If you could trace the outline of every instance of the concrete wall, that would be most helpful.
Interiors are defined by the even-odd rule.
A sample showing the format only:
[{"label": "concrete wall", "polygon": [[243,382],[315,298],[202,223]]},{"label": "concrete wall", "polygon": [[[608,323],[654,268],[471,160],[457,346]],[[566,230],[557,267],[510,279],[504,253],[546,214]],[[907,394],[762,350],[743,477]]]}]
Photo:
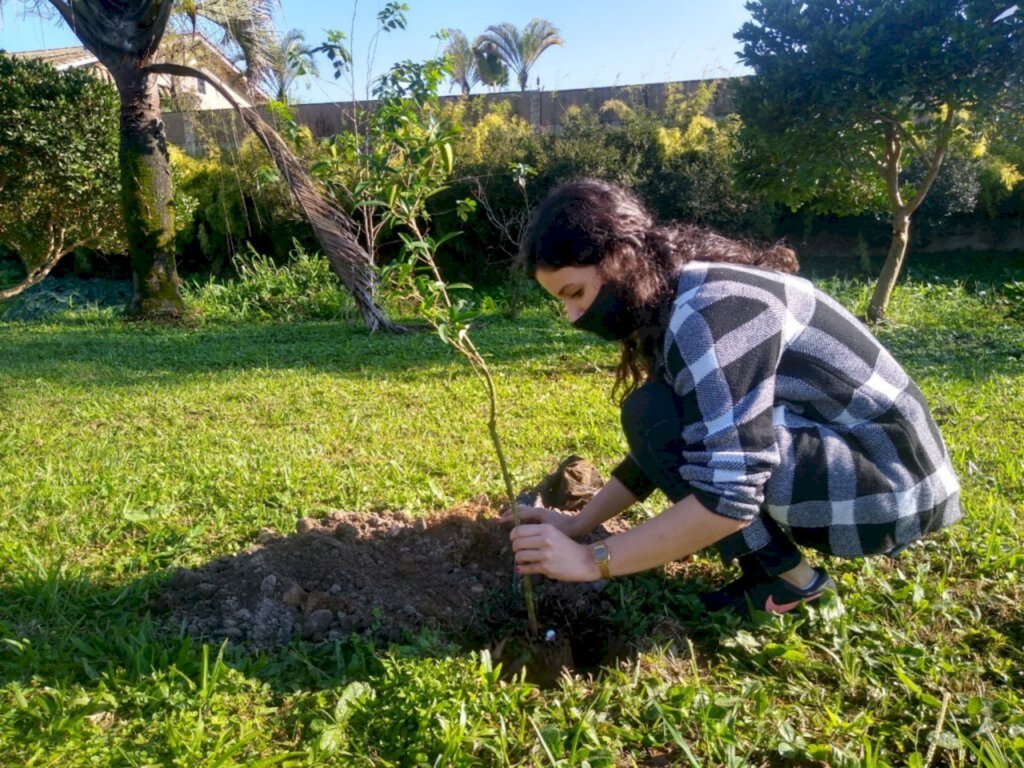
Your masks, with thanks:
[{"label": "concrete wall", "polygon": [[[688,94],[696,91],[703,81],[683,81],[675,83],[663,83],[554,91],[534,91],[471,95],[470,99],[488,104],[502,101],[511,103],[513,112],[538,127],[557,131],[567,108],[588,106],[597,112],[609,100],[618,99],[628,104],[657,111],[664,108],[669,88],[673,86]],[[245,130],[230,110],[210,110],[199,113],[164,113],[164,119],[169,141],[191,153],[200,152],[202,143],[196,139],[205,131],[213,135],[221,146],[232,146],[245,135]],[[297,122],[310,128],[316,138],[331,136],[350,127],[353,108],[369,109],[374,102],[302,104],[292,107]],[[712,116],[725,116],[734,110],[727,82],[710,108]],[[441,102],[458,100],[458,96],[443,96]],[[602,121],[614,122],[614,116],[602,114]],[[261,108],[260,113],[267,118],[267,111]]]}]

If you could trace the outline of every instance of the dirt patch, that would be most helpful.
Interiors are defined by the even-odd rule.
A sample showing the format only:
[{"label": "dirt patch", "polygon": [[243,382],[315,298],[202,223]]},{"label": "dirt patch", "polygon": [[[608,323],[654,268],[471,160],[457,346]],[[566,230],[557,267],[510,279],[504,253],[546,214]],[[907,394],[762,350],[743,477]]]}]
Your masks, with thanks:
[{"label": "dirt patch", "polygon": [[[433,628],[452,641],[490,647],[511,662],[523,653],[523,643],[508,639],[526,634],[521,580],[513,574],[513,559],[507,528],[496,523],[497,510],[483,497],[472,504],[445,513],[415,519],[396,512],[360,513],[336,512],[323,519],[300,519],[295,534],[285,535],[265,528],[252,547],[193,569],[180,569],[167,581],[157,601],[170,625],[207,640],[227,639],[254,649],[273,648],[299,638],[314,642],[345,640],[353,634],[384,640],[399,640],[410,632]],[[547,645],[575,658],[577,667],[596,664],[616,645],[604,620],[610,608],[603,593],[606,582],[571,584],[533,577],[538,619],[543,632],[554,630],[555,640]],[[598,473],[572,456],[531,493],[543,505],[576,509],[602,485]],[[596,540],[611,533],[603,527],[589,538]]]}]

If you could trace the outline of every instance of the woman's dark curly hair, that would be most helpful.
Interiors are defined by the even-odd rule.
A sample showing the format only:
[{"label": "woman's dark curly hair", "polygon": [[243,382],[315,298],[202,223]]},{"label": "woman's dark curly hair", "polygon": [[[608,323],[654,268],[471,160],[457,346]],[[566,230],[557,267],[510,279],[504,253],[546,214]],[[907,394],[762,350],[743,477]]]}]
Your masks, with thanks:
[{"label": "woman's dark curly hair", "polygon": [[690,261],[722,262],[759,267],[786,272],[796,272],[799,266],[794,251],[779,244],[762,248],[745,241],[728,238],[709,229],[677,223],[659,226],[637,198],[618,185],[593,178],[565,183],[552,191],[535,209],[522,239],[519,262],[531,279],[539,269],[557,269],[569,266],[596,266],[602,279],[615,285],[641,319],[640,328],[622,342],[622,353],[612,397],[621,392],[621,401],[650,375],[659,332],[658,310],[674,297],[675,285],[684,265]]}]

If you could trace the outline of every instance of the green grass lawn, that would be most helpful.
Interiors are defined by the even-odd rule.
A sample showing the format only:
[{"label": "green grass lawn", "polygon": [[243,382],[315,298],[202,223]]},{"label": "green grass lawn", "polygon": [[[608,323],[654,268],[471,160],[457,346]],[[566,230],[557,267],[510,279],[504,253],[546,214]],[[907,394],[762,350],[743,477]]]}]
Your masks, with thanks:
[{"label": "green grass lawn", "polygon": [[[1024,275],[1018,267],[990,284],[917,274],[895,294],[891,322],[878,332],[929,396],[961,476],[968,519],[951,531],[913,548],[898,560],[828,562],[843,599],[801,616],[694,620],[688,586],[657,572],[612,583],[618,609],[612,620],[638,649],[618,666],[544,690],[499,676],[486,654],[463,652],[427,635],[387,648],[359,640],[333,646],[294,645],[277,653],[254,654],[160,634],[148,617],[148,598],[173,567],[200,564],[251,544],[261,526],[293,531],[297,519],[336,510],[443,510],[483,493],[499,498],[503,484],[485,432],[483,391],[469,370],[430,335],[370,336],[343,321],[208,322],[187,330],[131,325],[102,310],[0,326],[0,766],[474,765],[1024,765],[1024,320],[1001,285]],[[608,398],[615,349],[579,334],[538,305],[515,321],[490,316],[473,337],[492,362],[503,398],[501,427],[520,483],[532,482],[572,451],[609,470],[623,450],[616,409]],[[852,279],[827,286],[852,306],[864,300],[870,286]],[[714,557],[696,560],[701,578],[724,576]],[[658,511],[653,501],[636,515]]]}]

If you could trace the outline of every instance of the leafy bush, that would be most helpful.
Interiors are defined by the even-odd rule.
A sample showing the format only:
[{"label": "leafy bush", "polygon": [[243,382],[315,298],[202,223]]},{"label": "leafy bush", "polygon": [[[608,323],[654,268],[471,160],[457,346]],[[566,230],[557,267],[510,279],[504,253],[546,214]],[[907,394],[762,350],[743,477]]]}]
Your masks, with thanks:
[{"label": "leafy bush", "polygon": [[178,227],[179,268],[184,272],[199,272],[225,275],[230,273],[233,257],[250,246],[280,262],[287,260],[294,239],[308,245],[314,242],[311,230],[291,198],[288,188],[278,177],[269,156],[254,137],[246,137],[235,152],[212,150],[203,158],[193,158],[171,147],[171,167],[174,180]]},{"label": "leafy bush", "polygon": [[1024,321],[1024,280],[1013,280],[1002,285],[1001,297],[1009,316],[1019,321]]},{"label": "leafy bush", "polygon": [[980,186],[979,207],[988,218],[1007,217],[1020,218],[1024,213],[1024,162],[1019,166],[998,156],[989,155],[981,160],[979,175]]},{"label": "leafy bush", "polygon": [[358,313],[352,301],[332,273],[325,257],[318,253],[309,254],[296,241],[289,262],[279,266],[270,256],[262,255],[249,244],[247,255],[235,255],[233,262],[238,278],[225,282],[210,281],[193,283],[188,290],[187,300],[206,317],[226,319],[257,320],[271,319],[282,320],[333,319],[358,320]]},{"label": "leafy bush", "polygon": [[[431,201],[430,208],[437,234],[459,231],[459,236],[447,244],[438,261],[443,271],[458,279],[473,282],[504,282],[511,262],[518,250],[518,241],[534,202],[536,169],[544,166],[543,139],[525,120],[513,114],[509,102],[498,102],[481,113],[478,102],[461,100],[443,116],[461,129],[454,145],[455,167],[451,184]],[[458,200],[471,199],[477,201],[477,214],[462,221],[458,215]]]},{"label": "leafy bush", "polygon": [[[919,222],[936,225],[951,216],[972,213],[978,204],[982,186],[980,178],[981,174],[981,163],[979,158],[968,156],[965,152],[949,153],[945,159],[926,198],[921,205],[918,215]],[[920,158],[915,158],[907,170],[907,181],[916,188],[921,182],[927,170],[927,164]]]},{"label": "leafy bush", "polygon": [[449,178],[453,169],[452,135],[459,129],[439,114],[437,90],[446,72],[441,60],[429,60],[422,63],[407,61],[397,63],[374,83],[373,94],[377,101],[372,110],[358,110],[356,117],[358,131],[343,131],[317,145],[320,159],[311,168],[339,207],[353,218],[360,243],[374,265],[381,264],[396,253],[379,253],[385,238],[395,239],[404,228],[402,220],[415,220],[425,224],[430,215],[424,208],[425,194],[430,197]]},{"label": "leafy bush", "polygon": [[27,273],[82,245],[119,254],[125,249],[119,199],[120,189],[118,162],[118,99],[113,87],[80,70],[56,71],[53,67],[34,61],[11,58],[0,53],[0,168],[0,244],[18,253]]},{"label": "leafy bush", "polygon": [[[479,115],[472,102],[463,102],[447,114],[452,121],[465,123],[455,146],[456,169],[450,189],[435,198],[431,208],[437,235],[460,231],[439,262],[455,278],[477,282],[498,277],[505,282],[508,264],[518,249],[518,240],[532,205],[562,181],[591,175],[619,182],[636,190],[660,220],[682,219],[736,233],[771,233],[775,209],[735,190],[733,163],[736,147],[737,123],[733,120],[715,121],[706,115],[715,96],[715,84],[707,84],[694,93],[671,92],[662,113],[616,100],[605,104],[600,114],[589,108],[569,107],[558,131],[539,133],[511,111],[507,103],[498,103],[490,111]],[[466,197],[477,199],[478,215],[467,224],[456,219],[456,201]]]}]

